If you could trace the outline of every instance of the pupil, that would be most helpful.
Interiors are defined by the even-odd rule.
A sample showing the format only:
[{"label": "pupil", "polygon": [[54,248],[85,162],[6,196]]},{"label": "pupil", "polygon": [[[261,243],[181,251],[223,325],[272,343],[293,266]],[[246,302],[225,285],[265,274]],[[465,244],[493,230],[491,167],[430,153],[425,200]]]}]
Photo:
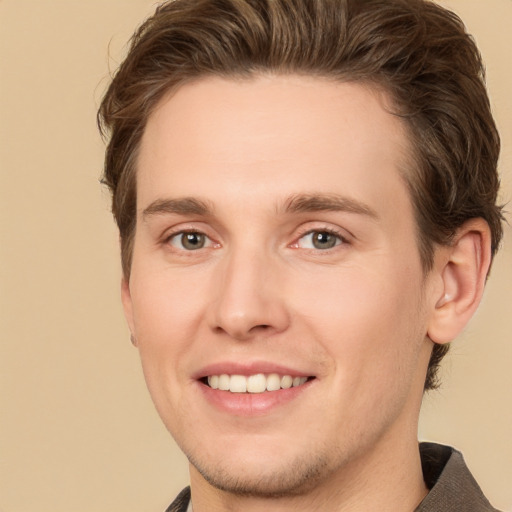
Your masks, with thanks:
[{"label": "pupil", "polygon": [[325,232],[319,232],[314,235],[313,242],[315,247],[321,249],[331,248],[335,246],[336,242],[336,238],[332,234]]},{"label": "pupil", "polygon": [[182,235],[182,242],[183,246],[187,249],[194,250],[202,248],[204,245],[204,235],[197,233],[186,233]]}]

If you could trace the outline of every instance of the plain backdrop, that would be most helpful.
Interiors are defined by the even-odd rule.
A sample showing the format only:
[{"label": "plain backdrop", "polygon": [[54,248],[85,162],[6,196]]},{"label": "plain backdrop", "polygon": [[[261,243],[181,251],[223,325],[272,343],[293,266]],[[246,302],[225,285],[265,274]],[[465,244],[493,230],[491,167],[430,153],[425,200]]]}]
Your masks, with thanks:
[{"label": "plain backdrop", "polygon": [[[95,113],[110,72],[117,67],[133,29],[155,8],[154,0],[0,0],[0,503],[0,512],[111,512],[162,511],[188,480],[186,462],[158,419],[144,385],[136,351],[130,344],[120,306],[117,234],[109,212],[108,194],[99,184],[104,148],[95,125]],[[444,365],[442,389],[426,397],[419,437],[455,445],[463,451],[468,464],[495,506],[512,511],[512,230],[507,226],[503,249],[495,262],[482,306],[462,337],[458,339]],[[503,141],[501,163],[504,202],[512,199],[512,0],[446,0],[463,18],[476,39],[487,63],[489,91]]]}]

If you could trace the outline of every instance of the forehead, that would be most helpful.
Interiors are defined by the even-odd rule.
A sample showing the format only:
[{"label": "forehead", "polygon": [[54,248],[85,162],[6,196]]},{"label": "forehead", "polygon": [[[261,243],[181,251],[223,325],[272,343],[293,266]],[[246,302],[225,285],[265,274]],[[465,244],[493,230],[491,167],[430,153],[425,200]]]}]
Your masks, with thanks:
[{"label": "forehead", "polygon": [[138,161],[138,201],[140,209],[163,194],[224,199],[241,193],[272,195],[314,192],[329,193],[336,186],[349,196],[367,195],[372,187],[375,201],[389,200],[397,186],[404,186],[400,173],[408,166],[410,149],[405,125],[401,119],[391,114],[389,98],[380,89],[359,83],[339,82],[314,77],[292,76],[260,76],[249,79],[206,78],[181,87],[163,99],[149,118],[142,141]]}]

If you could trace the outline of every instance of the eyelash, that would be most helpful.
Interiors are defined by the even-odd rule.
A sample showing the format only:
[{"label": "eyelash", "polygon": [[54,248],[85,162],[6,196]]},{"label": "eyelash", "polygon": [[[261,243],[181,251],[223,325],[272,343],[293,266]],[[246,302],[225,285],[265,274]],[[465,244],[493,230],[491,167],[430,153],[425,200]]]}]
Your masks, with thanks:
[{"label": "eyelash", "polygon": [[[164,237],[163,242],[164,245],[168,245],[181,252],[192,253],[201,249],[209,248],[216,245],[219,246],[220,244],[216,242],[210,237],[202,231],[197,229],[182,229],[182,230],[171,233]],[[316,248],[303,248],[306,250],[325,252],[329,251],[341,245],[350,244],[346,237],[341,234],[338,230],[327,227],[320,227],[322,228],[307,229],[302,232],[289,247],[297,249],[302,247],[299,246],[299,242],[309,235],[324,233],[333,236],[337,239],[334,246],[322,249]],[[194,249],[187,249],[181,246],[180,248],[173,246],[172,241],[188,234],[192,234],[204,237],[205,241],[208,245]]]}]

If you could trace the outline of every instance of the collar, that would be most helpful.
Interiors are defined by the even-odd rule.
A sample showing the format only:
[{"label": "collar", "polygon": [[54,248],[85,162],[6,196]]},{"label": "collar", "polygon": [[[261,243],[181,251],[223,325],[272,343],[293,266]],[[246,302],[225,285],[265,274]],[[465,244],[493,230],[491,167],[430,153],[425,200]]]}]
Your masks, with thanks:
[{"label": "collar", "polygon": [[476,481],[468,469],[460,452],[451,447],[432,443],[420,443],[420,450],[422,468],[425,482],[430,491],[414,512],[432,512],[436,511],[451,512],[497,512],[485,497]]}]

